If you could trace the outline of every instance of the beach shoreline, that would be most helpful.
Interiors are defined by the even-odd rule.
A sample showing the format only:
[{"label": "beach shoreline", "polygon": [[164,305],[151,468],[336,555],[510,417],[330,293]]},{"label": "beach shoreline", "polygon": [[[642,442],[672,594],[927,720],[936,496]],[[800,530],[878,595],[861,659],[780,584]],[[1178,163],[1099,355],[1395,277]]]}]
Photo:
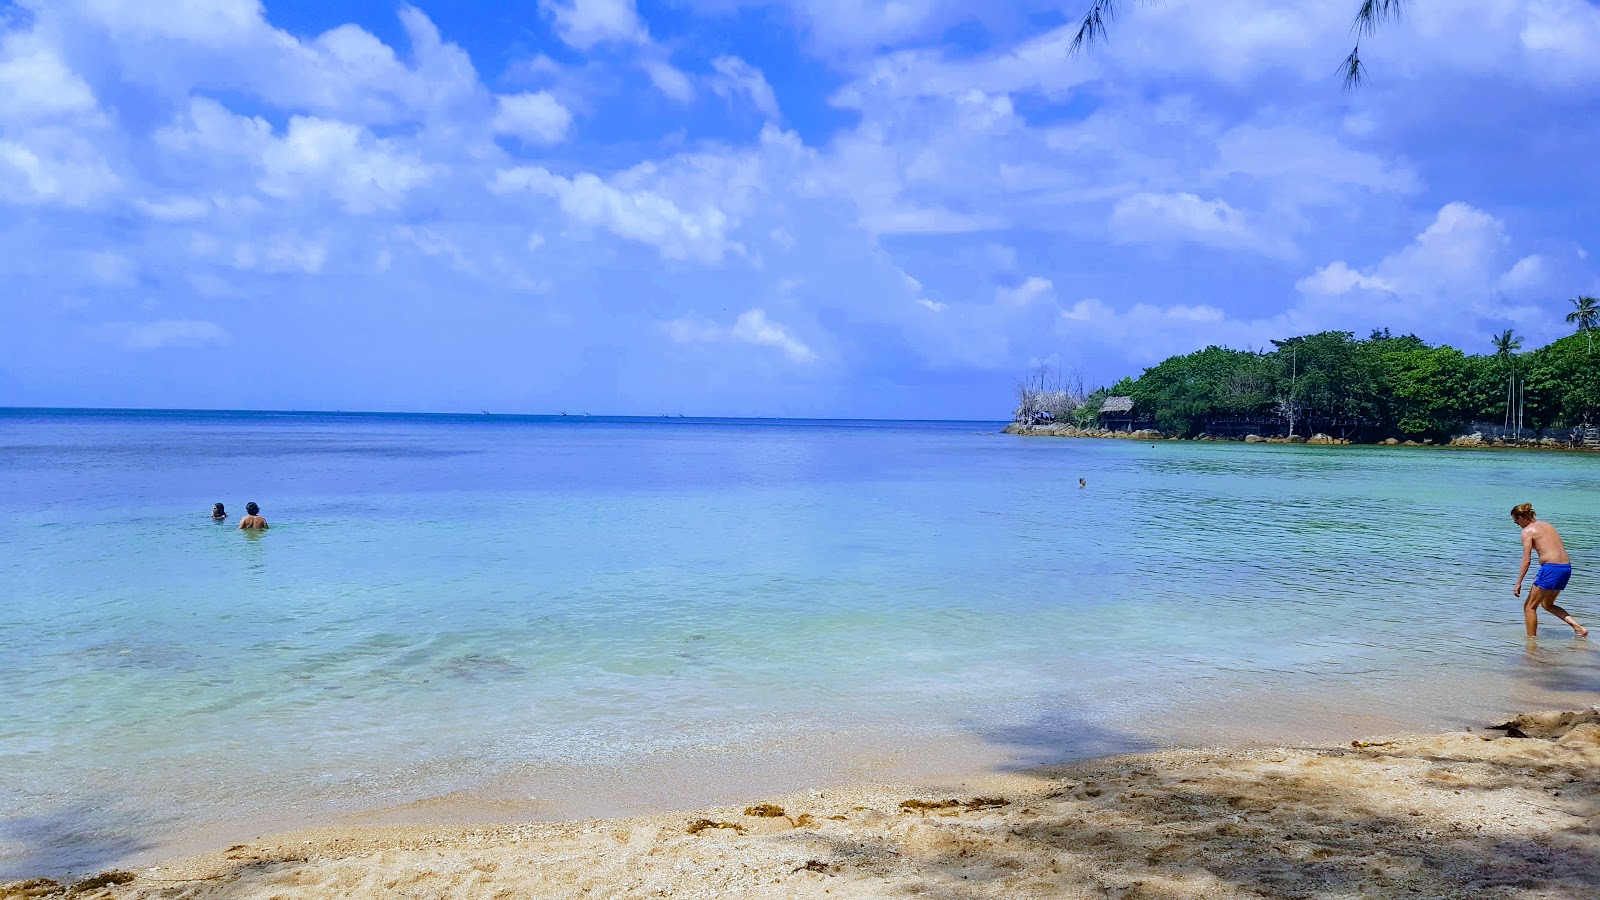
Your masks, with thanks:
[{"label": "beach shoreline", "polygon": [[615,819],[482,825],[382,825],[341,823],[269,836],[131,871],[113,871],[66,884],[42,880],[0,884],[0,898],[75,896],[129,898],[450,896],[455,897],[799,897],[964,896],[1157,897],[1356,896],[1468,897],[1501,891],[1540,897],[1593,896],[1600,887],[1600,709],[1516,716],[1510,729],[1387,736],[1330,746],[1227,750],[1160,750],[1008,773],[814,790],[703,809]]},{"label": "beach shoreline", "polygon": [[1387,439],[1380,441],[1357,441],[1318,434],[1309,439],[1302,437],[1265,437],[1257,435],[1238,437],[1203,434],[1192,438],[1169,436],[1152,429],[1121,431],[1065,425],[1022,425],[1014,422],[1004,426],[999,433],[1025,437],[1058,437],[1134,441],[1178,441],[1188,443],[1225,443],[1424,448],[1456,450],[1519,450],[1582,453],[1600,453],[1600,445],[1590,445],[1563,443],[1550,438],[1511,441],[1483,439],[1480,434],[1456,435],[1446,442]]}]

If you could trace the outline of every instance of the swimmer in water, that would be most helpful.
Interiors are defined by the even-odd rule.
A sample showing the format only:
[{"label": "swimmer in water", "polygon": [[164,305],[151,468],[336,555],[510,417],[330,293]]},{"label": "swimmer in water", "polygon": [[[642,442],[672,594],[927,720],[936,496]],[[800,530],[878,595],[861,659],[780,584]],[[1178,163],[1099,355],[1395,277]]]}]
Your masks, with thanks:
[{"label": "swimmer in water", "polygon": [[265,530],[269,527],[265,519],[259,515],[259,507],[254,501],[246,504],[246,516],[242,518],[238,526],[238,530]]},{"label": "swimmer in water", "polygon": [[223,503],[215,503],[211,514],[211,518],[216,521],[220,521],[226,519],[227,515]]},{"label": "swimmer in water", "polygon": [[1080,478],[1079,483],[1080,489],[1086,488],[1086,478]]},{"label": "swimmer in water", "polygon": [[1556,529],[1547,522],[1538,521],[1532,505],[1525,503],[1512,508],[1511,515],[1516,525],[1522,529],[1523,556],[1513,596],[1521,596],[1522,584],[1530,565],[1532,554],[1537,554],[1540,566],[1524,608],[1526,630],[1529,637],[1537,636],[1538,612],[1541,607],[1572,627],[1578,637],[1587,637],[1588,631],[1555,602],[1561,591],[1567,587],[1572,569],[1570,558]]}]

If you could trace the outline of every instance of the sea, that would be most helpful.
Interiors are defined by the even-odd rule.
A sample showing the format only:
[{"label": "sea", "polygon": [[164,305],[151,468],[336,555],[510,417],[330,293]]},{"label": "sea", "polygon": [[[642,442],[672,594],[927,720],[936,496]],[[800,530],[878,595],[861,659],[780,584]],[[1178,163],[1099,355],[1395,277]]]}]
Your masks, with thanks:
[{"label": "sea", "polygon": [[[1563,602],[1579,620],[1600,626],[1600,456],[1563,453],[1030,438],[1000,434],[1001,423],[0,409],[0,878],[92,872],[312,824],[554,819],[660,811],[864,781],[934,778],[1155,748],[1344,742],[1385,733],[1483,727],[1526,708],[1591,705],[1600,691],[1600,652],[1549,616],[1530,644],[1512,590],[1521,548],[1508,509],[1529,501],[1565,535],[1577,572]],[[247,501],[260,503],[269,531],[236,531]]]}]

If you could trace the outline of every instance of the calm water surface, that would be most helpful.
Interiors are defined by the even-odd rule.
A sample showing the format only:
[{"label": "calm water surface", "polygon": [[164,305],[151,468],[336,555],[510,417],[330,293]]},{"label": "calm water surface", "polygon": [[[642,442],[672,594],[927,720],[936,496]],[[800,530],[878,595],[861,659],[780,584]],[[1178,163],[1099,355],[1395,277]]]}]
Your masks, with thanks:
[{"label": "calm water surface", "polygon": [[[1525,647],[1513,582],[1519,544],[1506,510],[1528,500],[1564,532],[1579,571],[1563,601],[1580,620],[1600,619],[1600,456],[1012,438],[990,424],[0,411],[0,876],[83,870],[152,856],[176,833],[251,818],[294,824],[506,782],[533,801],[592,771],[644,770],[674,759],[692,781],[697,759],[728,767],[797,747],[807,759],[877,747],[881,774],[929,763],[928,748],[952,747],[948,765],[1014,765],[1159,745],[1340,740],[1384,730],[1454,727],[1529,706],[1596,702],[1600,655],[1551,618],[1538,647]],[[253,536],[208,521],[211,503],[224,501],[234,519],[256,499],[273,528]],[[804,788],[814,769],[771,773],[772,787]]]}]

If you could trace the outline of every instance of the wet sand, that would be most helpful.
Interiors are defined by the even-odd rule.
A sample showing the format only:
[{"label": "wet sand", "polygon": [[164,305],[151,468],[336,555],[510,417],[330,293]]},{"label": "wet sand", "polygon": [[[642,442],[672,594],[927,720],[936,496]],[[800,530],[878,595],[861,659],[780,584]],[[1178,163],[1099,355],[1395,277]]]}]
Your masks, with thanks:
[{"label": "wet sand", "polygon": [[1474,897],[1575,898],[1600,896],[1600,710],[1518,716],[1515,729],[1386,738],[1327,748],[1163,751],[916,787],[879,785],[766,798],[735,806],[627,819],[475,826],[344,825],[290,833],[127,873],[106,873],[71,886],[39,882],[0,885],[0,897],[217,898],[808,897]]}]

